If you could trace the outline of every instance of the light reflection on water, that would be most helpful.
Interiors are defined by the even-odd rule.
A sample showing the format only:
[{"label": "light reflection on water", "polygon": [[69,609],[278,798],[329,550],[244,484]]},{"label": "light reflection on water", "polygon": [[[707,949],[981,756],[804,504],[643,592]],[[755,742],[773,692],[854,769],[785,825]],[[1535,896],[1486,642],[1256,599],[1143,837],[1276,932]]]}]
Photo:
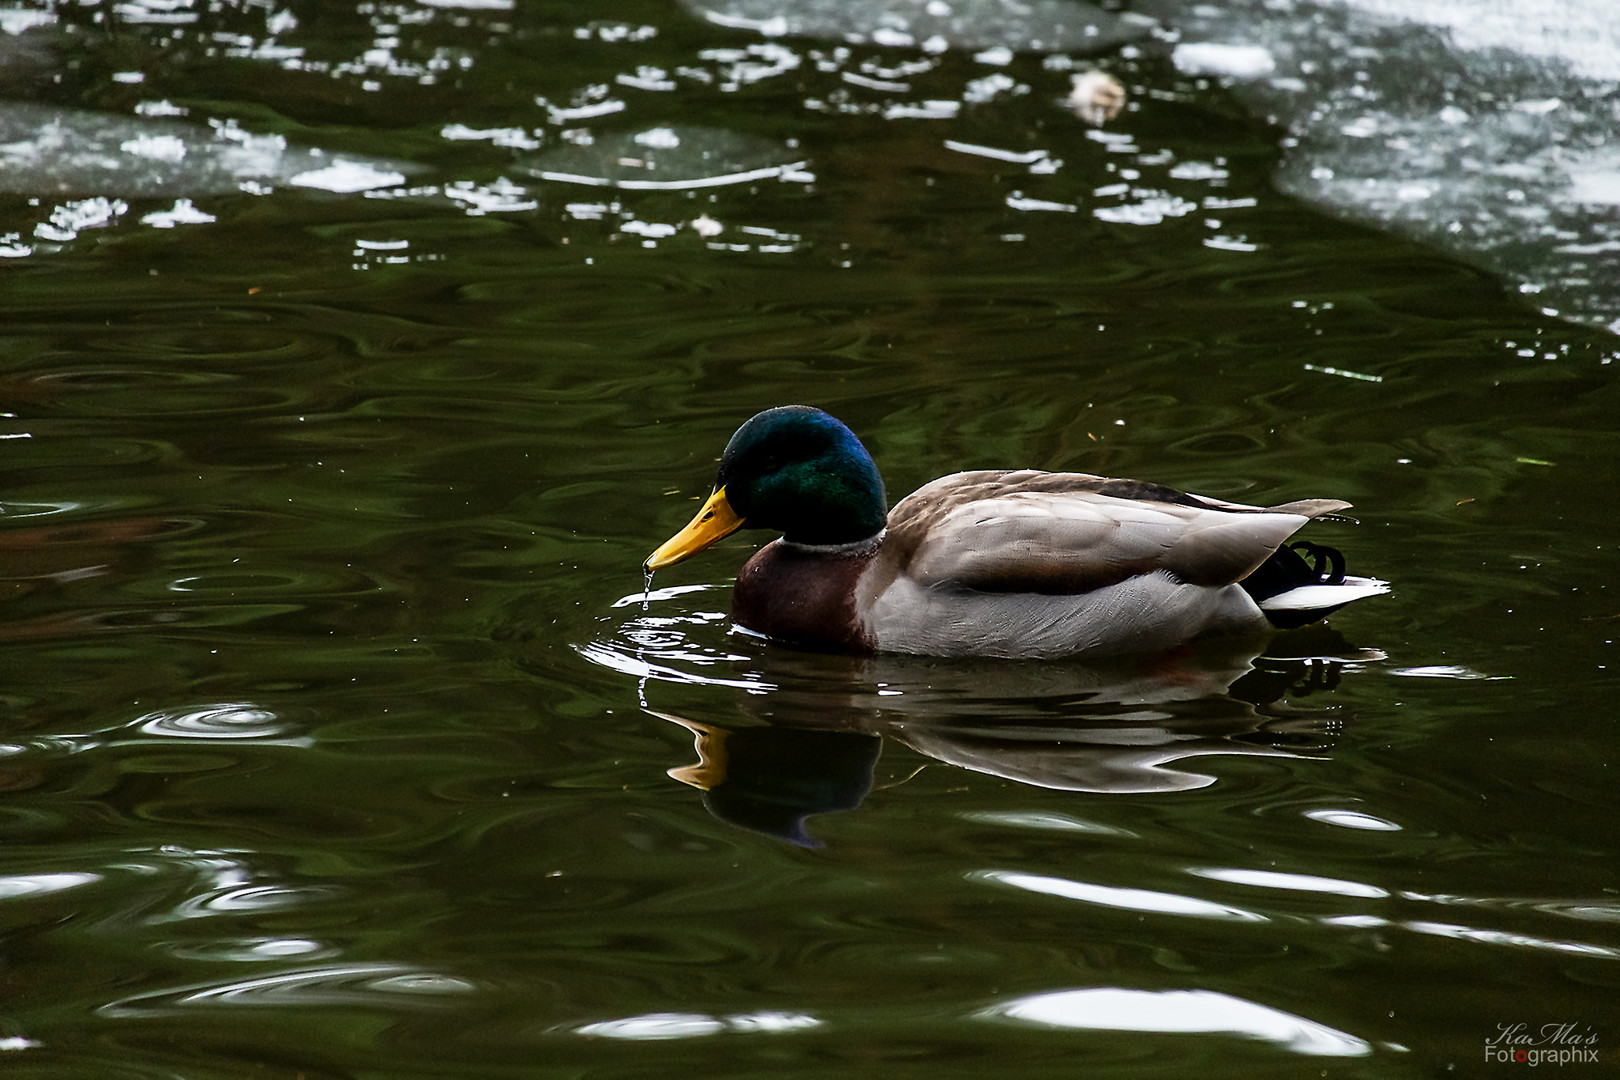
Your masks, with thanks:
[{"label": "light reflection on water", "polygon": [[246,961],[275,962],[290,957],[308,957],[335,956],[339,950],[308,938],[243,938],[239,939],[222,939],[194,944],[176,942],[166,945],[167,950],[180,958],[233,963]]},{"label": "light reflection on water", "polygon": [[[221,703],[189,709],[166,710],[143,715],[131,723],[141,732],[150,735],[205,740],[268,739],[285,733],[288,726],[274,711],[249,703]],[[311,745],[311,739],[280,740],[286,745]]]},{"label": "light reflection on water", "polygon": [[1062,1029],[1225,1034],[1268,1041],[1307,1056],[1355,1057],[1370,1054],[1373,1048],[1362,1039],[1291,1014],[1223,994],[1198,990],[1145,991],[1110,988],[1095,988],[1048,992],[1012,1000],[985,1012],[988,1017]]},{"label": "light reflection on water", "polygon": [[[1611,960],[1620,959],[1620,949],[1576,940],[1543,938],[1503,929],[1467,926],[1425,919],[1392,919],[1374,914],[1338,913],[1319,916],[1250,910],[1185,895],[1117,887],[1003,870],[970,871],[967,879],[1006,886],[1098,906],[1184,917],[1264,923],[1276,920],[1293,921],[1311,917],[1325,926],[1362,930],[1381,929],[1401,930],[1481,944],[1545,951]],[[1519,905],[1512,901],[1487,898],[1430,897],[1404,890],[1394,893],[1374,885],[1319,877],[1227,868],[1189,868],[1187,872],[1193,876],[1263,888],[1380,900],[1396,895],[1405,900],[1490,908],[1506,913]],[[1569,900],[1535,904],[1537,910],[1556,914],[1583,908],[1581,901]],[[1599,904],[1599,910],[1614,910]]]},{"label": "light reflection on water", "polygon": [[398,964],[371,963],[320,967],[222,983],[197,985],[139,994],[112,1002],[97,1010],[104,1016],[123,1018],[181,1015],[191,1008],[246,1007],[371,1007],[392,1009],[446,1007],[477,988],[468,980]]},{"label": "light reflection on water", "polygon": [[1374,816],[1355,811],[1325,808],[1307,811],[1305,816],[1324,823],[1346,828],[1373,831],[1399,831],[1401,826]]},{"label": "light reflection on water", "polygon": [[822,1022],[809,1015],[781,1013],[760,1013],[718,1017],[700,1014],[660,1013],[583,1024],[574,1030],[579,1034],[590,1037],[652,1041],[709,1036],[728,1032],[739,1033],[780,1033],[801,1031],[821,1026]]},{"label": "light reflection on water", "polygon": [[94,883],[103,879],[98,874],[79,872],[54,872],[0,877],[0,899],[10,899],[60,891]]},{"label": "light reflection on water", "polygon": [[1245,922],[1266,922],[1267,916],[1230,905],[1217,904],[1191,897],[1139,889],[1122,888],[1002,870],[971,871],[969,879],[1111,908],[1187,917]]},{"label": "light reflection on water", "polygon": [[1267,888],[1329,893],[1353,897],[1386,897],[1390,894],[1382,888],[1366,884],[1316,876],[1230,868],[1190,868],[1189,873],[1216,880]]}]

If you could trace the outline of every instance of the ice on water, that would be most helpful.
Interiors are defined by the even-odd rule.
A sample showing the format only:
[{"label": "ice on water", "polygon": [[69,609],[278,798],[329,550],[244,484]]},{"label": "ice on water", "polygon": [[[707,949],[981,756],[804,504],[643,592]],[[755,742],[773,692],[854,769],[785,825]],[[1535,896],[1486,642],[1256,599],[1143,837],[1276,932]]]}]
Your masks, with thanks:
[{"label": "ice on water", "polygon": [[1339,215],[1406,235],[1503,275],[1544,306],[1570,318],[1620,329],[1620,158],[1620,96],[1620,18],[1611,6],[1563,0],[1527,4],[1498,0],[1307,0],[1281,5],[1265,0],[1236,0],[1166,13],[1179,35],[1175,61],[1189,73],[1225,76],[1240,99],[1287,128],[1290,138],[1277,178],[1282,189]]}]

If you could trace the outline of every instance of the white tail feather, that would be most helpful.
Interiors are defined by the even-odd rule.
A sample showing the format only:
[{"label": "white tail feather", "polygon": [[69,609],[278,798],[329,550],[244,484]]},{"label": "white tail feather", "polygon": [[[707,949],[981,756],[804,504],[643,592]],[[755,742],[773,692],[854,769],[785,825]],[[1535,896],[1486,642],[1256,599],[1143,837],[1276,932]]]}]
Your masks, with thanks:
[{"label": "white tail feather", "polygon": [[1389,583],[1377,579],[1346,576],[1341,584],[1317,584],[1300,586],[1267,598],[1258,604],[1261,609],[1267,611],[1300,611],[1331,610],[1361,598],[1389,593]]}]

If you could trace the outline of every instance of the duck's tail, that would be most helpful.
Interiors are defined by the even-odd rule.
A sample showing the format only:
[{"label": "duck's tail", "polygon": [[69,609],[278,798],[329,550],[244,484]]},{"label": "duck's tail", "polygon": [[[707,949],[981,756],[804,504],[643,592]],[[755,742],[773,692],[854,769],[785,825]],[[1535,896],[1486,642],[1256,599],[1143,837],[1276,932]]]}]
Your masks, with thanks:
[{"label": "duck's tail", "polygon": [[1354,600],[1390,592],[1388,583],[1374,578],[1347,576],[1344,572],[1344,557],[1337,549],[1304,541],[1281,546],[1258,568],[1240,583],[1271,623],[1279,629],[1292,629],[1314,622]]}]

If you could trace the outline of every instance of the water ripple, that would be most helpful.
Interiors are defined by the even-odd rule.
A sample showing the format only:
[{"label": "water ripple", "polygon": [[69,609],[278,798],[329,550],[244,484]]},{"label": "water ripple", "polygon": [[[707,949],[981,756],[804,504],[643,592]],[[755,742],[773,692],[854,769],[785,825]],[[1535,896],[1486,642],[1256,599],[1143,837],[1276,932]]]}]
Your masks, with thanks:
[{"label": "water ripple", "polygon": [[1401,928],[1415,933],[1466,942],[1535,950],[1593,959],[1620,960],[1620,948],[1567,939],[1553,939],[1511,931],[1426,920],[1393,921],[1370,915],[1346,915],[1322,920],[1325,925],[1364,929]]},{"label": "water ripple", "polygon": [[1312,820],[1340,827],[1368,831],[1401,831],[1401,826],[1387,820],[1360,812],[1337,809],[1319,809],[1305,812],[1304,816]]},{"label": "water ripple", "polygon": [[328,884],[288,884],[272,880],[270,872],[248,860],[251,853],[222,850],[196,849],[170,845],[153,850],[133,852],[106,864],[108,868],[138,879],[149,879],[154,883],[143,889],[148,898],[123,910],[120,919],[137,918],[148,926],[219,917],[230,918],[282,912],[309,904],[336,899],[348,894],[346,888]]},{"label": "water ripple", "polygon": [[703,1014],[666,1012],[647,1014],[584,1024],[572,1029],[577,1034],[590,1037],[645,1041],[669,1040],[708,1036],[728,1032],[761,1033],[789,1033],[822,1026],[823,1021],[806,1014],[767,1012],[721,1016]]},{"label": "water ripple", "polygon": [[283,960],[289,957],[319,957],[336,955],[337,949],[308,938],[244,937],[194,943],[175,942],[159,944],[171,954],[179,958],[209,961],[242,962]]},{"label": "water ripple", "polygon": [[712,669],[723,666],[735,667],[750,660],[749,656],[699,643],[713,633],[692,634],[693,630],[730,620],[725,612],[682,610],[672,615],[652,614],[650,605],[689,594],[717,589],[712,584],[664,588],[629,594],[612,603],[614,610],[640,605],[642,613],[615,627],[612,633],[587,643],[574,645],[575,651],[588,661],[639,679],[736,688],[761,693],[777,688],[754,671],[743,670],[738,677],[728,678],[709,673]]},{"label": "water ripple", "polygon": [[348,1007],[367,1006],[395,1009],[407,1004],[425,1008],[446,1006],[453,1000],[476,990],[476,984],[467,979],[401,964],[380,962],[319,967],[237,981],[198,984],[137,994],[101,1006],[96,1013],[111,1017],[145,1017],[175,1015],[190,1007],[245,1006],[269,1007],[308,1006]]},{"label": "water ripple", "polygon": [[1267,916],[1241,908],[1192,897],[1149,890],[1099,885],[1067,879],[1003,870],[970,871],[966,876],[969,880],[1009,886],[1026,891],[1062,897],[1101,906],[1146,912],[1249,922],[1267,922]]},{"label": "water ripple", "polygon": [[1188,872],[1199,877],[1262,888],[1335,894],[1350,897],[1382,898],[1390,895],[1387,890],[1363,883],[1319,876],[1233,868],[1190,868]]},{"label": "water ripple", "polygon": [[188,899],[177,905],[173,913],[157,921],[272,911],[296,907],[316,899],[337,896],[342,891],[334,887],[304,885],[296,886],[276,884],[242,886],[218,890]]},{"label": "water ripple", "polygon": [[45,873],[0,876],[0,900],[22,897],[30,897],[74,888],[102,880],[102,875],[88,872],[49,872]]},{"label": "water ripple", "polygon": [[1126,829],[1090,821],[1067,814],[1032,811],[970,811],[959,815],[965,820],[988,824],[1018,828],[1131,838],[1137,835]]},{"label": "water ripple", "polygon": [[1205,990],[1176,990],[1152,991],[1107,987],[1039,993],[1009,1000],[978,1013],[979,1019],[1010,1020],[1041,1027],[1065,1029],[1196,1034],[1222,1034],[1263,1040],[1300,1054],[1315,1056],[1357,1057],[1371,1054],[1372,1046],[1363,1039],[1307,1019],[1234,996]]},{"label": "water ripple", "polygon": [[[1504,898],[1428,894],[1407,890],[1391,890],[1357,881],[1313,875],[1227,867],[1188,868],[1189,874],[1206,879],[1287,892],[1303,892],[1375,900],[1397,899],[1417,903],[1480,909],[1502,913],[1528,911],[1586,922],[1620,922],[1620,906],[1601,900]],[[1490,927],[1472,926],[1428,919],[1393,919],[1380,915],[1350,912],[1309,918],[1327,927],[1367,930],[1393,929],[1465,942],[1538,950],[1605,960],[1620,959],[1620,948],[1591,942],[1540,936]],[[1100,887],[1060,881],[1060,886],[1052,886],[1049,879],[1038,879],[1036,890],[1097,902],[1107,902],[1107,898],[1095,899],[1091,893]],[[1146,910],[1159,910],[1181,913],[1172,904],[1158,907],[1140,905]],[[1028,882],[1010,882],[1030,889]]]},{"label": "water ripple", "polygon": [[[192,707],[163,710],[145,714],[135,720],[132,725],[145,734],[160,736],[210,740],[262,740],[285,734],[289,727],[277,713],[265,707],[246,702],[226,702]],[[310,739],[292,740],[299,745],[309,745]]]}]

